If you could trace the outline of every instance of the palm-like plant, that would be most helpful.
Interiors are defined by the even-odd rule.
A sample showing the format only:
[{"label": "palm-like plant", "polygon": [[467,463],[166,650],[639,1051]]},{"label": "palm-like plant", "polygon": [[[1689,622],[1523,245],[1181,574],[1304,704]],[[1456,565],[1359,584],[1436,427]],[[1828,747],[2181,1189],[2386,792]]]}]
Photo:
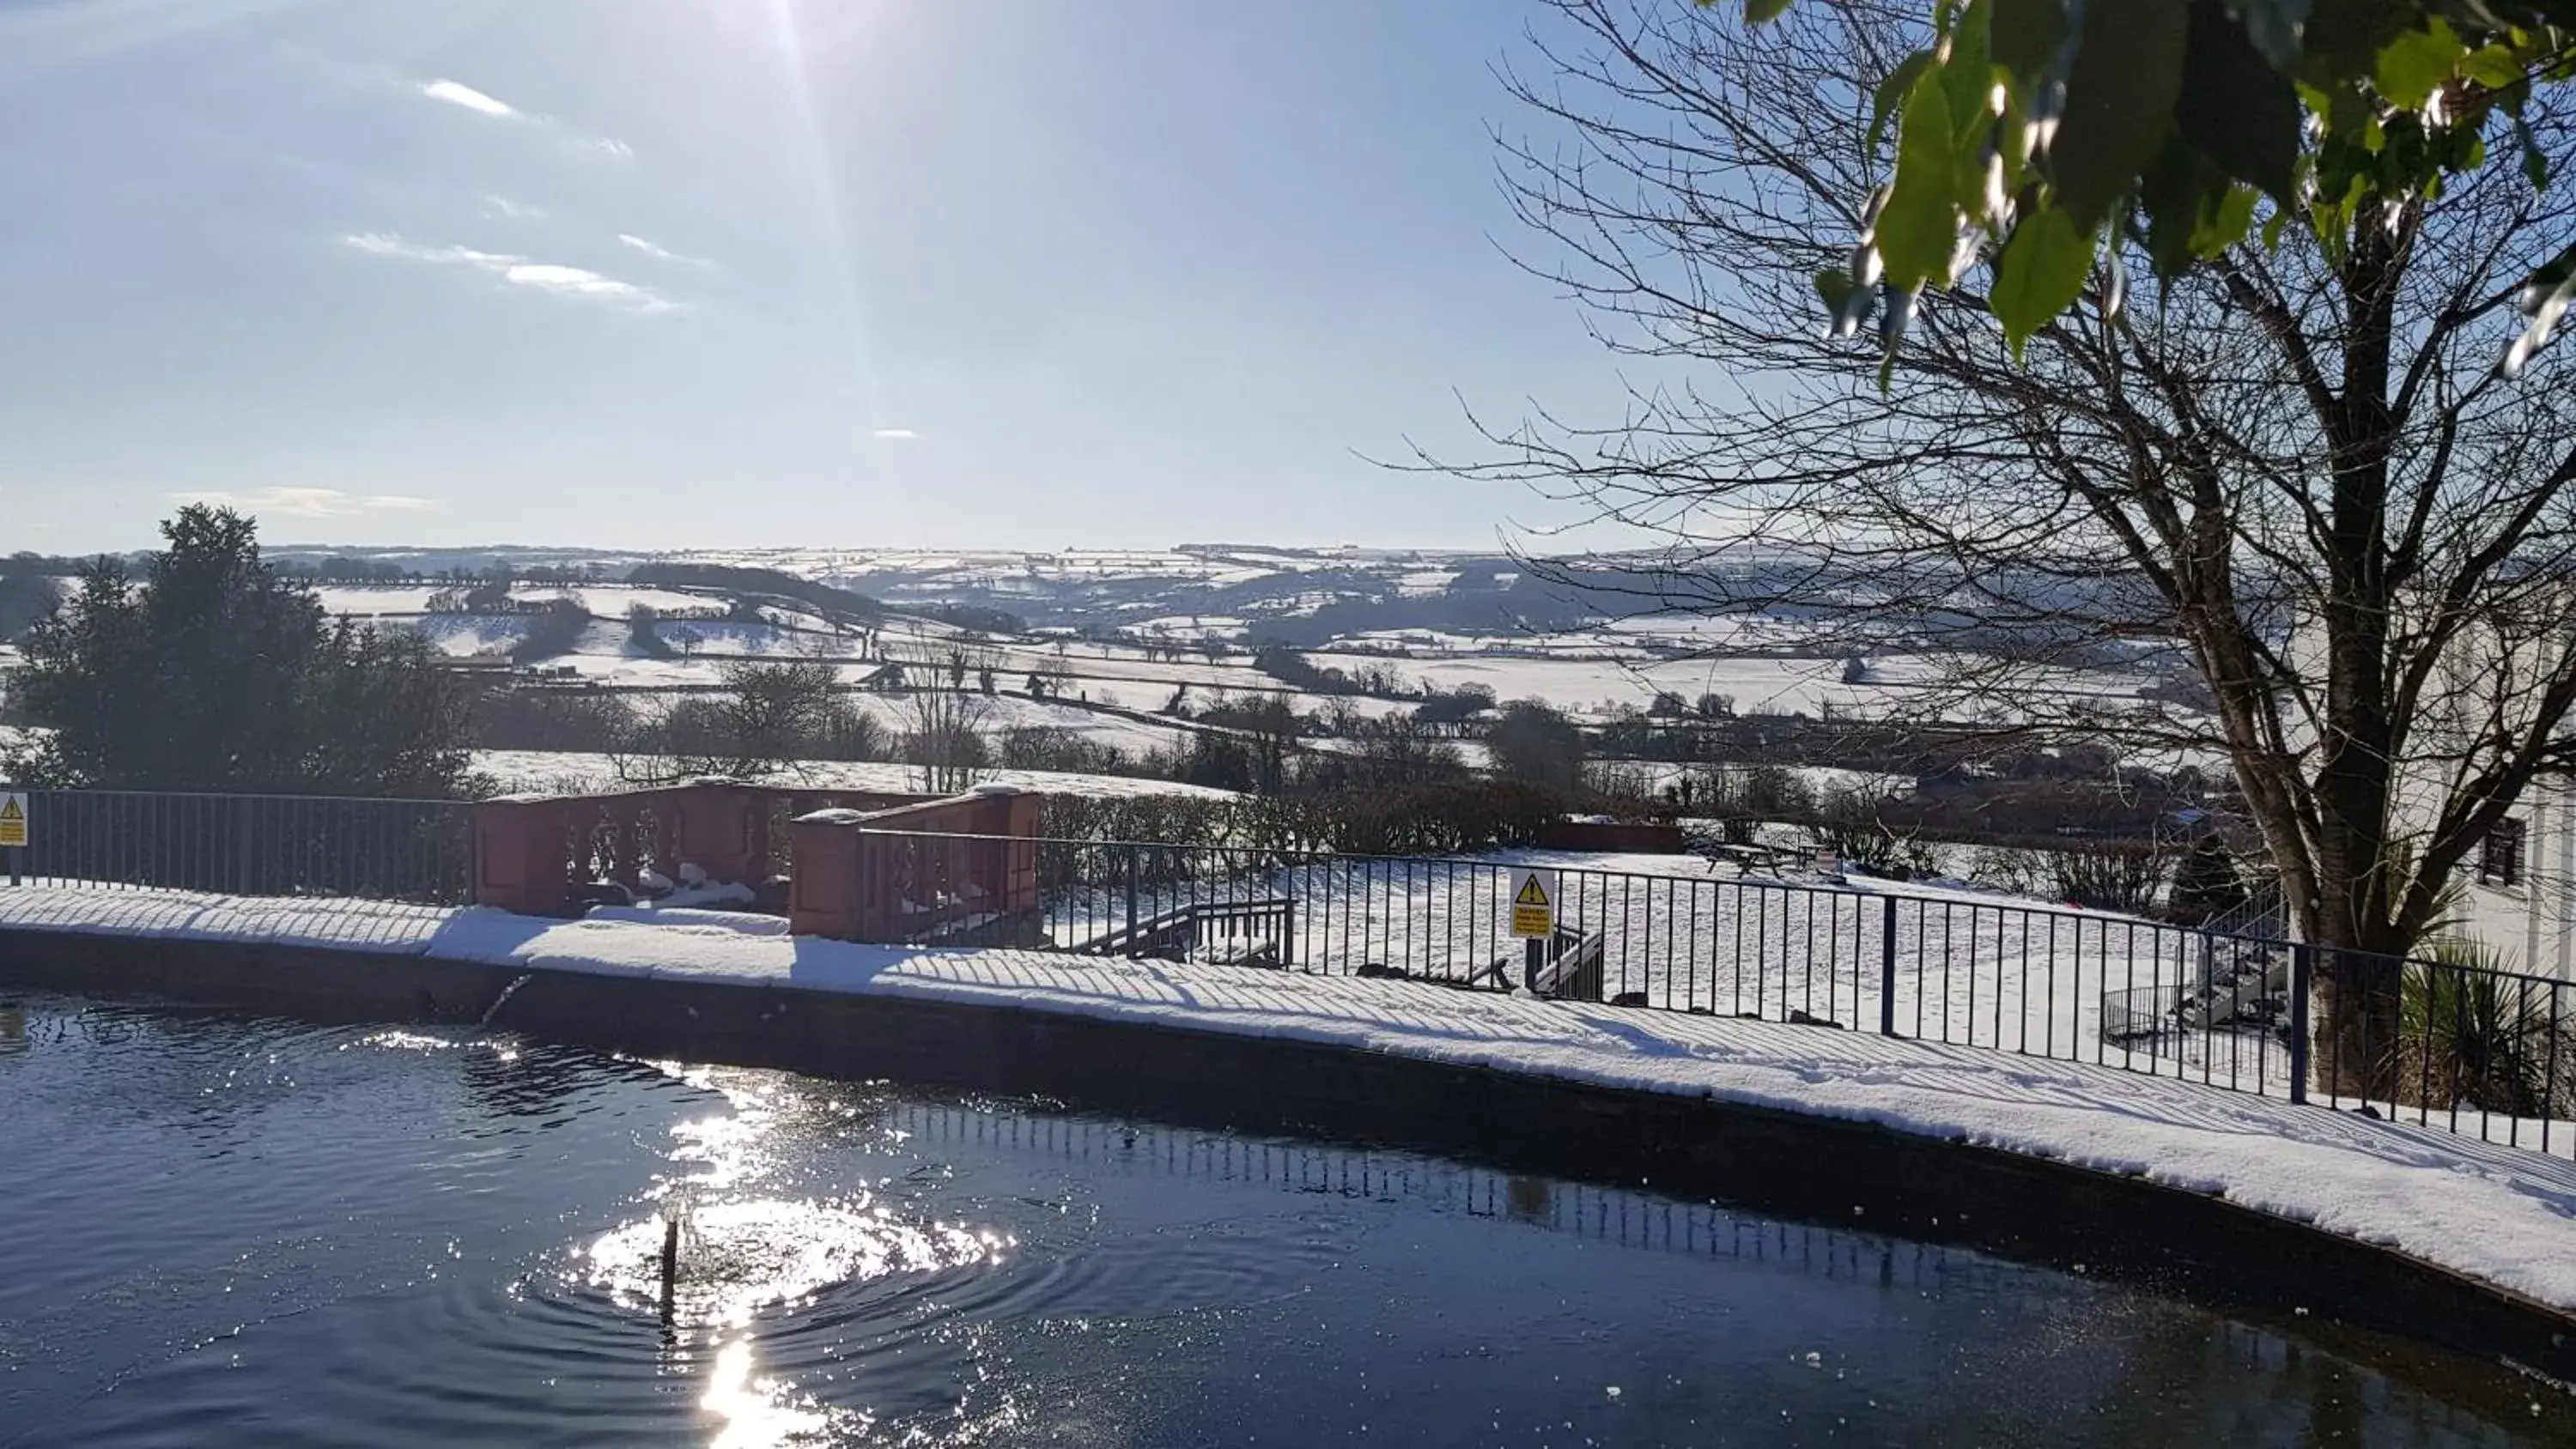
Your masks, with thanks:
[{"label": "palm-like plant", "polygon": [[2576,1022],[2562,1022],[2563,1010],[2553,1010],[2554,984],[2512,974],[2508,954],[2458,937],[2433,941],[2424,956],[2408,964],[2403,976],[2398,1051],[2399,1091],[2427,1108],[2469,1107],[2518,1115],[2539,1115],[2570,1104],[2552,1100],[2567,1095],[2560,1080],[2576,1062]]}]

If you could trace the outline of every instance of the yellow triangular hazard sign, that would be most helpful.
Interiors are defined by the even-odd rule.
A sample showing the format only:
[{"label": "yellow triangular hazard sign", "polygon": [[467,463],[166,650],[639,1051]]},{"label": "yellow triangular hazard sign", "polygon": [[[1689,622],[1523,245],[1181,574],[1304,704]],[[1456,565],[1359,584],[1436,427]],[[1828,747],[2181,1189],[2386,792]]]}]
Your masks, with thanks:
[{"label": "yellow triangular hazard sign", "polygon": [[16,824],[23,823],[24,813],[18,802],[13,799],[0,803],[0,823]]},{"label": "yellow triangular hazard sign", "polygon": [[1514,905],[1545,907],[1549,905],[1548,897],[1541,884],[1539,877],[1532,875],[1525,878],[1523,885],[1515,898]]}]

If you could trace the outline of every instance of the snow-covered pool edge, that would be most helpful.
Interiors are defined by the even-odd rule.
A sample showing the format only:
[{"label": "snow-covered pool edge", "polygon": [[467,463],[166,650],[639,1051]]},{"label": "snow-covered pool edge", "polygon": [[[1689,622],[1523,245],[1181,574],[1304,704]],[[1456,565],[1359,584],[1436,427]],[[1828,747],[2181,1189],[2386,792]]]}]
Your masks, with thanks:
[{"label": "snow-covered pool edge", "polygon": [[1434,985],[998,950],[924,951],[628,920],[561,921],[375,902],[255,899],[167,892],[24,887],[0,891],[0,930],[54,931],[415,956],[492,966],[861,994],[1058,1013],[1209,1033],[1294,1040],[1622,1090],[1671,1094],[1846,1120],[2144,1179],[2384,1247],[2568,1313],[2576,1304],[2576,1161],[2420,1128],[2105,1068],[1803,1026],[1459,992]]}]

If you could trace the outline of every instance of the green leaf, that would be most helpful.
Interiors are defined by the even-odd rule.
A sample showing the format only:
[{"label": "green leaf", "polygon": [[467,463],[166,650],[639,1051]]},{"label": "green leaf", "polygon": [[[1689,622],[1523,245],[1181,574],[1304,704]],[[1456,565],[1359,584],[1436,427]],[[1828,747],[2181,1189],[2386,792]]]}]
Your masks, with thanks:
[{"label": "green leaf", "polygon": [[2528,123],[2517,115],[2513,122],[2518,142],[2522,149],[2522,162],[2525,175],[2535,190],[2546,190],[2549,178],[2549,159]]},{"label": "green leaf", "polygon": [[2336,82],[2370,78],[2381,50],[2411,27],[2422,12],[2421,0],[2314,0],[2302,33],[2305,48],[2299,60],[2300,78],[2327,88]]},{"label": "green leaf", "polygon": [[2064,116],[2050,151],[2050,169],[2059,201],[2079,225],[2088,229],[2102,222],[2163,145],[2181,89],[2190,10],[2185,0],[2121,0],[2086,5],[2077,55],[2068,78]]},{"label": "green leaf", "polygon": [[1764,24],[1777,18],[1787,10],[1790,0],[1745,0],[1744,9],[1746,23],[1754,25]]},{"label": "green leaf", "polygon": [[1973,168],[1979,165],[1992,135],[1991,97],[1995,78],[1990,46],[1991,0],[1969,0],[1949,28],[1949,50],[1941,71],[1961,167]]},{"label": "green leaf", "polygon": [[2052,64],[2069,31],[2063,0],[1995,0],[1990,23],[1990,49],[1993,60],[2024,80],[2037,77]]},{"label": "green leaf", "polygon": [[1889,284],[1910,291],[1926,282],[1947,283],[1950,258],[1958,242],[1958,203],[1951,120],[1946,93],[1937,74],[1926,74],[1917,82],[1905,105],[1900,132],[1896,175],[1887,203],[1878,216],[1875,234]]},{"label": "green leaf", "polygon": [[1829,268],[1817,273],[1814,282],[1819,295],[1829,315],[1839,319],[1857,288],[1850,275],[1841,268]]},{"label": "green leaf", "polygon": [[2464,59],[2467,51],[2447,22],[2437,16],[2429,20],[2427,30],[2406,30],[2381,49],[2374,64],[2374,82],[2382,97],[2395,107],[2405,110],[2422,110],[2435,90],[2452,78]]},{"label": "green leaf", "polygon": [[2303,85],[2298,87],[2300,98],[2307,109],[2318,117],[2327,136],[2352,144],[2360,144],[2364,135],[2375,123],[2375,106],[2355,85],[2345,83],[2322,88]]},{"label": "green leaf", "polygon": [[2504,90],[2521,83],[2527,78],[2524,66],[2509,47],[2499,44],[2491,44],[2468,53],[2460,69],[2467,77],[2490,90]]},{"label": "green leaf", "polygon": [[2089,272],[2095,252],[2095,236],[2090,229],[2080,229],[2067,213],[2051,205],[2023,217],[1994,264],[1994,281],[1987,301],[2002,324],[2015,361],[2019,361],[2027,338],[2075,301]]},{"label": "green leaf", "polygon": [[1910,93],[1917,81],[1934,61],[1933,52],[1927,49],[1910,54],[1876,89],[1873,96],[1872,117],[1868,135],[1868,147],[1873,154],[1880,143],[1888,118]]},{"label": "green leaf", "polygon": [[2251,188],[2238,186],[2204,200],[2189,240],[2191,251],[2200,258],[2213,257],[2242,241],[2251,230],[2258,193]]},{"label": "green leaf", "polygon": [[2187,269],[2195,257],[2193,242],[2204,215],[2231,189],[2226,177],[2189,145],[2178,143],[2166,147],[2143,174],[2137,201],[2148,218],[2146,245],[2157,276],[2171,277]]},{"label": "green leaf", "polygon": [[2182,88],[2175,108],[2176,124],[2184,138],[2229,177],[2257,186],[2282,206],[2297,205],[2295,170],[2306,116],[2297,89],[2265,60],[2218,0],[2196,0],[2191,7]]}]

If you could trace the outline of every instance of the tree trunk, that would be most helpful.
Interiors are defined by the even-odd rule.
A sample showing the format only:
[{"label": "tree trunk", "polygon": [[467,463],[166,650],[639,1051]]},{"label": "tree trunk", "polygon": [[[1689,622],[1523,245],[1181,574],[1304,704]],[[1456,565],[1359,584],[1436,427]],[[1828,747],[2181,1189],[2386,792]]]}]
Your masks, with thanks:
[{"label": "tree trunk", "polygon": [[2352,930],[2349,917],[2337,922],[2331,913],[2320,911],[2322,929],[2310,936],[2315,945],[2311,1083],[2335,1097],[2394,1104],[2399,1076],[2404,941],[2393,927]]},{"label": "tree trunk", "polygon": [[2402,964],[2399,958],[2357,951],[2321,949],[2316,984],[2317,1021],[2311,1068],[2316,1082],[2334,1096],[2393,1103],[2397,1095]]}]

